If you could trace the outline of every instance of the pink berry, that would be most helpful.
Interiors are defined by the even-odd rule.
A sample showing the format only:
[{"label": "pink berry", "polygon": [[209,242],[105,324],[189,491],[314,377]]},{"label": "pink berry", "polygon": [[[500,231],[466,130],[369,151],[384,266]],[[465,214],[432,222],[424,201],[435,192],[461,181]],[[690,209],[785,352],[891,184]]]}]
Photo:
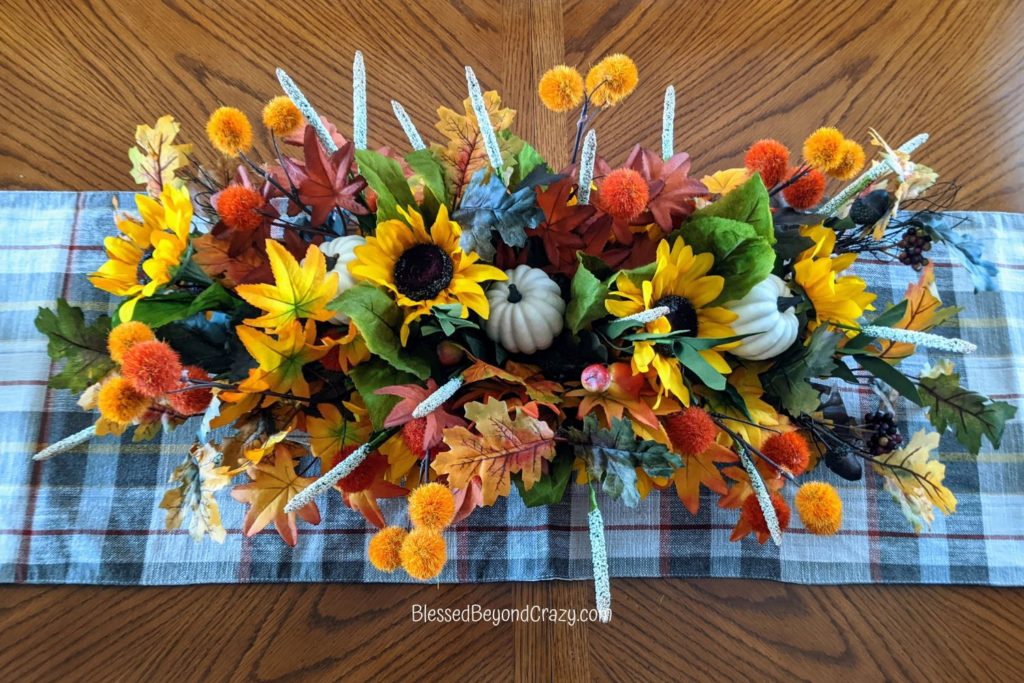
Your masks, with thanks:
[{"label": "pink berry", "polygon": [[452,366],[462,361],[465,355],[464,350],[458,345],[448,341],[442,341],[437,348],[437,355],[441,364],[445,366]]},{"label": "pink berry", "polygon": [[582,385],[587,391],[594,392],[602,392],[608,389],[611,384],[611,376],[607,367],[602,364],[593,364],[584,368],[581,374],[581,381]]}]

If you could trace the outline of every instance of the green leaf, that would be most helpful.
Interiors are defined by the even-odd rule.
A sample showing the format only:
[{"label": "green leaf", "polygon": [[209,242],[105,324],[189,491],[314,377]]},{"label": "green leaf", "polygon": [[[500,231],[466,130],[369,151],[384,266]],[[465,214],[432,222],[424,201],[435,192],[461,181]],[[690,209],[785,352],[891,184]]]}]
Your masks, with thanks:
[{"label": "green leaf", "polygon": [[634,433],[629,421],[614,419],[610,430],[601,428],[594,416],[587,416],[582,430],[574,428],[569,430],[568,437],[574,448],[576,455],[582,459],[592,480],[601,482],[605,493],[631,507],[635,507],[640,501],[637,485],[636,468],[641,468],[652,477],[668,477],[682,464],[680,458],[660,443],[639,439]]},{"label": "green leaf", "polygon": [[711,204],[695,212],[691,217],[691,221],[707,217],[723,218],[748,224],[754,229],[756,234],[773,246],[776,241],[769,196],[759,173],[755,173],[748,181]]},{"label": "green leaf", "polygon": [[857,355],[856,360],[861,367],[869,372],[875,377],[889,385],[904,397],[916,404],[921,405],[921,398],[913,382],[893,366],[883,360],[873,356]]},{"label": "green leaf", "polygon": [[683,237],[684,241],[698,253],[712,253],[715,260],[711,273],[725,278],[723,290],[712,304],[717,304],[742,298],[758,283],[764,280],[772,271],[775,261],[775,254],[770,241],[758,235],[754,227],[746,223],[724,217],[706,216],[689,221],[674,233]]},{"label": "green leaf", "polygon": [[375,430],[381,429],[384,421],[390,412],[400,399],[396,396],[375,394],[376,390],[388,386],[413,383],[417,380],[412,374],[397,370],[393,367],[376,359],[372,359],[358,365],[351,369],[349,376],[367,409],[372,425]]},{"label": "green leaf", "polygon": [[401,346],[397,331],[402,324],[402,314],[400,309],[386,292],[368,283],[361,283],[344,292],[326,307],[332,310],[340,312],[348,316],[356,325],[369,350],[372,354],[381,358],[397,369],[411,373],[420,379],[426,379],[430,373],[430,365],[426,360],[409,352]]},{"label": "green leaf", "polygon": [[580,258],[580,265],[573,277],[570,289],[570,300],[565,315],[566,323],[573,334],[578,334],[580,330],[587,326],[592,322],[606,315],[605,302],[609,291],[608,286],[589,271]]},{"label": "green leaf", "polygon": [[56,310],[40,308],[35,320],[36,328],[48,338],[47,354],[54,361],[66,361],[60,372],[49,379],[49,386],[56,389],[66,389],[77,392],[82,391],[108,374],[115,366],[108,353],[106,344],[111,325],[109,316],[101,315],[87,325],[81,308],[72,306],[64,299],[57,299]]},{"label": "green leaf", "polygon": [[981,447],[982,435],[997,449],[1000,445],[1006,422],[1016,414],[1018,408],[1006,402],[992,400],[984,396],[961,387],[959,373],[952,372],[948,374],[940,374],[934,377],[921,376],[919,389],[921,405],[928,409],[929,420],[941,432],[952,427],[955,438],[976,456]]},{"label": "green leaf", "polygon": [[[890,306],[869,322],[872,325],[890,327],[899,322],[902,318],[910,302],[905,299],[898,303]],[[846,352],[857,351],[866,348],[875,338],[861,332],[847,342],[843,350]]]},{"label": "green leaf", "polygon": [[377,218],[378,222],[393,219],[402,219],[396,207],[406,208],[416,206],[415,200],[399,163],[395,160],[370,150],[358,150],[355,152],[359,173],[366,179],[368,186],[378,194],[378,205]]},{"label": "green leaf", "polygon": [[218,283],[214,283],[198,294],[182,291],[168,291],[138,301],[131,320],[142,322],[156,329],[173,322],[185,319],[197,313],[213,310],[230,311],[237,310],[242,302]]},{"label": "green leaf", "polygon": [[685,344],[675,344],[674,351],[681,364],[696,375],[704,385],[714,390],[723,390],[726,385],[726,378],[718,371],[693,347]]},{"label": "green leaf", "polygon": [[513,476],[513,480],[526,507],[535,507],[556,504],[561,501],[571,477],[573,463],[575,458],[572,452],[558,454],[550,464],[549,471],[528,490],[524,487],[521,475],[517,474]]},{"label": "green leaf", "polygon": [[510,180],[510,186],[514,187],[522,183],[537,167],[546,166],[546,162],[539,152],[528,143],[524,142],[521,149],[516,156],[516,163],[515,170]]},{"label": "green leaf", "polygon": [[422,181],[426,191],[424,197],[424,206],[430,208],[432,213],[436,215],[438,206],[448,206],[449,198],[444,178],[444,170],[442,165],[429,149],[420,149],[412,152],[405,157],[406,162]]},{"label": "green leaf", "polygon": [[825,326],[820,326],[813,332],[808,345],[804,347],[798,344],[777,358],[775,364],[763,377],[762,383],[767,393],[774,398],[773,404],[780,405],[791,414],[796,415],[812,412],[818,408],[820,401],[819,392],[808,383],[810,379],[833,376],[836,367],[835,354],[839,342],[843,337],[842,333],[829,331]]}]

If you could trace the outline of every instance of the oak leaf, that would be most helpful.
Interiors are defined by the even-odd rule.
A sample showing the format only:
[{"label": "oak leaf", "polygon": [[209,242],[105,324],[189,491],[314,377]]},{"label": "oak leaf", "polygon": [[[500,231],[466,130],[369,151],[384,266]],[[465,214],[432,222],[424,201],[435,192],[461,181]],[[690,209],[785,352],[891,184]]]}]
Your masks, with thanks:
[{"label": "oak leaf", "polygon": [[142,125],[137,126],[135,137],[136,146],[129,149],[129,158],[132,163],[131,174],[136,183],[146,185],[147,191],[151,196],[159,196],[165,184],[180,185],[184,182],[176,177],[176,171],[188,165],[188,157],[192,149],[192,144],[173,144],[181,126],[170,114],[159,118],[154,126]]},{"label": "oak leaf", "polygon": [[904,515],[919,533],[924,526],[930,526],[934,518],[933,506],[939,508],[945,515],[955,512],[957,501],[953,493],[944,485],[945,465],[932,457],[932,451],[938,447],[941,436],[936,432],[927,432],[923,429],[914,434],[907,445],[890,453],[873,458],[873,469],[884,477],[884,487],[900,505]]},{"label": "oak leaf", "polygon": [[287,449],[279,448],[272,462],[263,461],[247,470],[252,482],[234,487],[231,492],[233,498],[250,506],[245,517],[242,529],[244,535],[248,537],[260,532],[269,524],[273,524],[283,540],[291,546],[296,546],[298,533],[296,516],[314,525],[320,523],[320,513],[314,501],[292,513],[285,513],[284,508],[292,498],[312,483],[314,479],[299,476],[295,471],[293,458]]},{"label": "oak leaf", "polygon": [[511,473],[521,473],[524,487],[529,490],[543,475],[543,462],[551,460],[555,454],[554,433],[546,423],[525,413],[522,408],[516,408],[514,419],[510,416],[507,404],[503,401],[490,399],[486,403],[472,402],[465,406],[465,416],[475,424],[476,434],[461,426],[444,430],[444,440],[450,450],[437,454],[432,468],[440,474],[447,474],[449,485],[454,488],[466,488],[474,476],[480,476],[483,505],[491,505],[501,496],[506,496],[510,493]]},{"label": "oak leaf", "polygon": [[227,533],[222,524],[218,504],[213,494],[230,482],[229,466],[219,465],[220,456],[214,447],[208,444],[202,445],[195,443],[182,463],[175,468],[169,480],[175,487],[166,492],[159,506],[167,511],[165,522],[165,529],[179,529],[187,520],[189,533],[193,540],[201,541],[207,533],[216,543],[223,543]]},{"label": "oak leaf", "polygon": [[[439,107],[438,112],[439,120],[435,127],[445,138],[445,144],[434,143],[430,148],[445,167],[446,179],[453,206],[457,207],[465,189],[476,172],[489,167],[489,162],[480,130],[470,99],[466,98],[463,103],[465,113],[460,113],[446,107]],[[515,110],[501,107],[501,99],[496,91],[486,91],[483,97],[490,121],[496,134],[509,128],[515,115]],[[498,135],[498,145],[505,167],[511,168],[515,162],[511,138]]]}]

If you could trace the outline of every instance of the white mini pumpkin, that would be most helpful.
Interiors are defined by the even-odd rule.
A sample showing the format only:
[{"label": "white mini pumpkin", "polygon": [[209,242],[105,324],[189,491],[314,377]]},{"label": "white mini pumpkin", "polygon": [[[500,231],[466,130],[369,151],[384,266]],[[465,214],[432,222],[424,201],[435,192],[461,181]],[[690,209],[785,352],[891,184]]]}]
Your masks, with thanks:
[{"label": "white mini pumpkin", "polygon": [[564,326],[565,302],[562,298],[559,286],[541,269],[521,265],[505,272],[509,279],[493,283],[486,292],[490,307],[490,312],[485,328],[486,334],[510,352],[530,354],[549,348]]},{"label": "white mini pumpkin", "polygon": [[736,335],[753,334],[740,341],[737,347],[730,350],[733,355],[750,360],[765,360],[779,355],[793,344],[799,333],[799,322],[794,307],[790,306],[784,311],[779,311],[778,298],[791,297],[792,293],[784,281],[775,275],[769,275],[766,279],[754,286],[748,294],[739,300],[728,302],[722,306],[739,316],[731,325]]},{"label": "white mini pumpkin", "polygon": [[[319,248],[325,257],[337,259],[330,271],[338,273],[338,295],[351,288],[357,283],[348,268],[348,264],[356,259],[354,249],[366,244],[365,238],[357,235],[350,235],[336,238],[322,244]],[[335,323],[348,323],[348,317],[337,312],[330,320]]]}]

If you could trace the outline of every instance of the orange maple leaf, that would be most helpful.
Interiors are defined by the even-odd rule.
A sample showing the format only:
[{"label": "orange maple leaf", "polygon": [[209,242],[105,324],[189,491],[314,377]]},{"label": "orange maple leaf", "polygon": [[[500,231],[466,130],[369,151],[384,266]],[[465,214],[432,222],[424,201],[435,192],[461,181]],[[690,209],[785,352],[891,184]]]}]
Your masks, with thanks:
[{"label": "orange maple leaf", "polygon": [[543,472],[542,462],[552,460],[555,454],[554,434],[548,424],[525,413],[522,408],[515,408],[515,418],[510,417],[508,405],[504,401],[489,399],[486,403],[472,402],[465,406],[466,417],[474,422],[477,434],[463,427],[454,427],[444,430],[444,440],[451,450],[437,454],[432,468],[440,474],[448,474],[448,484],[453,488],[466,488],[475,474],[480,477],[483,505],[491,505],[501,496],[506,496],[510,493],[511,473],[521,473],[525,489],[530,489],[540,478]]},{"label": "orange maple leaf", "polygon": [[729,463],[737,461],[737,456],[733,451],[715,442],[702,453],[695,455],[687,455],[677,454],[683,459],[683,466],[674,472],[673,479],[678,496],[690,513],[696,516],[700,503],[700,488],[702,484],[710,490],[721,495],[728,494],[728,488],[720,470],[715,463]]},{"label": "orange maple leaf", "polygon": [[273,523],[281,538],[291,546],[296,546],[298,533],[296,515],[313,525],[320,523],[320,513],[314,501],[292,513],[285,513],[284,508],[295,495],[312,483],[315,479],[302,477],[295,472],[293,459],[290,452],[286,447],[278,445],[272,462],[262,461],[247,470],[252,482],[232,488],[231,494],[234,499],[250,505],[242,527],[243,534],[248,537],[260,532],[269,524]]},{"label": "orange maple leaf", "polygon": [[[931,263],[922,272],[918,282],[908,285],[905,295],[907,307],[902,318],[892,327],[900,329],[915,331],[928,331],[954,315],[961,309],[957,307],[941,308],[942,302],[934,292],[934,269]],[[878,358],[895,361],[908,357],[914,353],[915,345],[910,343],[880,340]]]}]

